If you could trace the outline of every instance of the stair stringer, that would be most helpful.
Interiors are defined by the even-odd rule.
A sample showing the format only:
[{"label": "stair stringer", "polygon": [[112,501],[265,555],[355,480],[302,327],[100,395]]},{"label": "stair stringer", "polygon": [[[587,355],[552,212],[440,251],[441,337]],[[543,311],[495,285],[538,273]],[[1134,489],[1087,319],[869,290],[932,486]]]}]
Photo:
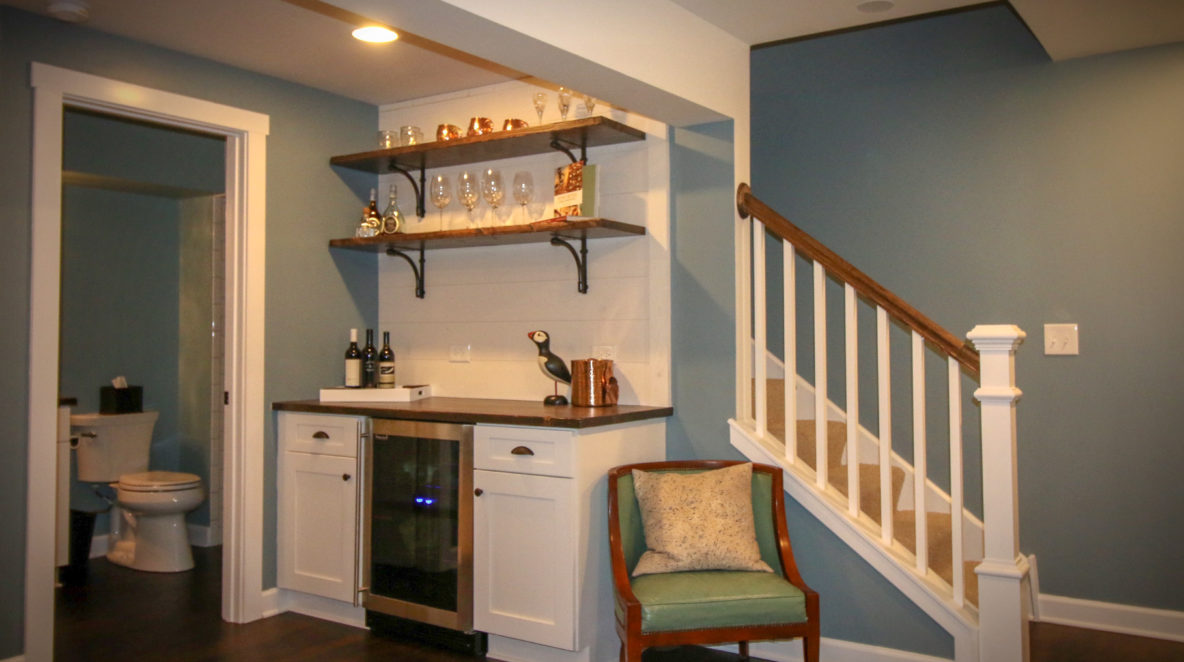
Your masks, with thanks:
[{"label": "stair stringer", "polygon": [[978,636],[979,628],[977,613],[970,606],[956,607],[949,598],[950,588],[933,571],[921,576],[898,542],[891,547],[883,546],[876,531],[869,524],[847,517],[846,501],[816,490],[812,476],[801,468],[786,462],[780,445],[756,438],[755,431],[729,418],[730,438],[731,445],[752,461],[779,466],[783,469],[785,491],[893,585],[953,637],[956,662],[979,662]]}]

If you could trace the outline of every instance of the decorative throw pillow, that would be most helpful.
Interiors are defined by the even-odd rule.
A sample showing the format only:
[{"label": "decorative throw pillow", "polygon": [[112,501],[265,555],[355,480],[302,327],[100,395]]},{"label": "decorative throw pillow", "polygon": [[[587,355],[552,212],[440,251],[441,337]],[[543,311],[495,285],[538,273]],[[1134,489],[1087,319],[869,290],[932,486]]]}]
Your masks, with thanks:
[{"label": "decorative throw pillow", "polygon": [[773,572],[761,559],[755,531],[751,497],[751,462],[724,468],[693,473],[632,471],[634,486],[640,509],[647,547],[633,571],[633,576],[667,572],[716,569]]}]

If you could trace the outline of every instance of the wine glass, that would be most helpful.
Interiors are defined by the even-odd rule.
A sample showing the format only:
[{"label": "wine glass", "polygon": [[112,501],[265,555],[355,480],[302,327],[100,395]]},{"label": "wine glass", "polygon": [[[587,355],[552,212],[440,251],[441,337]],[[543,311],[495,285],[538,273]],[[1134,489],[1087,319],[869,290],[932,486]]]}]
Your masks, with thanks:
[{"label": "wine glass", "polygon": [[562,121],[566,121],[571,102],[572,92],[569,88],[564,87],[560,87],[558,91],[558,105],[560,112]]},{"label": "wine glass", "polygon": [[440,213],[441,223],[443,223],[443,209],[448,205],[451,200],[451,194],[450,183],[448,177],[444,175],[435,175],[432,180],[429,189],[431,198],[433,205],[437,207]]},{"label": "wine glass", "polygon": [[457,191],[458,198],[468,211],[471,219],[473,209],[474,209],[480,197],[480,185],[476,175],[468,171],[464,171],[458,178]]},{"label": "wine glass", "polygon": [[547,95],[543,92],[538,92],[533,95],[533,104],[538,116],[539,124],[541,124],[544,110],[547,104]]},{"label": "wine glass", "polygon": [[489,168],[484,171],[482,181],[482,195],[491,208],[496,210],[505,196],[505,191],[503,181],[499,170],[493,168]]},{"label": "wine glass", "polygon": [[588,116],[592,116],[597,100],[590,95],[586,94],[583,96],[585,108]]},{"label": "wine glass", "polygon": [[532,200],[534,188],[532,174],[527,171],[518,171],[514,177],[512,190],[515,201],[521,204],[524,220],[527,221],[527,206]]}]

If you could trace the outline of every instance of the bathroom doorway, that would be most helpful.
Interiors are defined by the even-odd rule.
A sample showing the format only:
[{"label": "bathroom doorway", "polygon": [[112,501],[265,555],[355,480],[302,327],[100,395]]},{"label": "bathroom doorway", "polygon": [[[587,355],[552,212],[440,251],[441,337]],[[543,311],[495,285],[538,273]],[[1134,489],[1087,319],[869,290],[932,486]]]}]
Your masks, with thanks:
[{"label": "bathroom doorway", "polygon": [[[222,494],[224,318],[225,138],[68,107],[63,115],[62,238],[59,387],[61,395],[75,401],[73,413],[99,412],[99,388],[122,376],[141,389],[143,409],[158,412],[147,468],[197,475],[208,496],[186,518],[190,543],[204,547],[221,545]],[[63,448],[59,455],[57,527],[57,565],[63,565],[68,521],[87,522],[96,514],[91,557],[108,552],[109,534],[119,524],[110,518],[112,490],[102,484],[78,482],[73,454]]]},{"label": "bathroom doorway", "polygon": [[225,140],[226,194],[226,319],[224,481],[221,612],[223,620],[240,624],[261,618],[266,608],[262,585],[263,503],[264,368],[265,192],[268,116],[235,107],[34,62],[30,72],[34,94],[32,132],[32,199],[29,362],[38,369],[29,371],[28,410],[24,639],[26,659],[47,660],[53,657],[54,583],[54,531],[56,444],[46,443],[57,436],[62,184],[62,120],[64,108],[79,108],[222,136]]}]

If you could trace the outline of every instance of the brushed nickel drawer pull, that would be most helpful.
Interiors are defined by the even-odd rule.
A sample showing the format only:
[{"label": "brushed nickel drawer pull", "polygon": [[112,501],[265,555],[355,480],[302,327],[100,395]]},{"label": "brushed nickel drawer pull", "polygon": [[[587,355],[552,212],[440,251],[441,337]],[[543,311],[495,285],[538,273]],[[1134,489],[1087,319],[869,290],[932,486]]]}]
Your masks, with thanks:
[{"label": "brushed nickel drawer pull", "polygon": [[521,445],[516,447],[511,450],[511,454],[517,455],[532,456],[535,454],[530,448]]},{"label": "brushed nickel drawer pull", "polygon": [[312,435],[314,439],[328,439],[330,438],[329,434],[323,431],[318,431]]}]

